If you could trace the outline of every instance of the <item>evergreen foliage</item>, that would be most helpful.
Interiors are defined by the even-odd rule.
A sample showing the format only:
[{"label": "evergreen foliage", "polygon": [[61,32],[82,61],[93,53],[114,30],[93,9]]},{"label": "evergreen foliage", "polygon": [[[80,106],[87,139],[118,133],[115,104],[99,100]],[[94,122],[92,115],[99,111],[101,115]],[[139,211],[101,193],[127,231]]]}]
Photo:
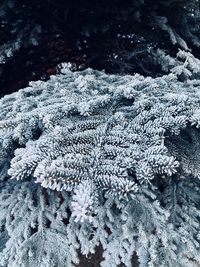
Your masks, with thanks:
[{"label": "evergreen foliage", "polygon": [[117,267],[121,264],[131,267],[133,255],[137,255],[140,266],[163,266],[192,267],[200,263],[200,237],[199,233],[200,219],[199,140],[200,88],[200,61],[189,52],[180,50],[175,58],[167,57],[162,51],[158,51],[164,68],[169,70],[169,74],[155,78],[142,76],[138,74],[124,76],[108,74],[90,69],[78,72],[71,72],[67,65],[63,64],[62,73],[52,77],[48,82],[41,81],[33,82],[26,88],[0,99],[0,174],[1,182],[0,207],[1,245],[0,263],[2,267],[20,266],[63,267],[78,266],[79,254],[88,255],[95,252],[99,245],[104,249],[101,267]]}]

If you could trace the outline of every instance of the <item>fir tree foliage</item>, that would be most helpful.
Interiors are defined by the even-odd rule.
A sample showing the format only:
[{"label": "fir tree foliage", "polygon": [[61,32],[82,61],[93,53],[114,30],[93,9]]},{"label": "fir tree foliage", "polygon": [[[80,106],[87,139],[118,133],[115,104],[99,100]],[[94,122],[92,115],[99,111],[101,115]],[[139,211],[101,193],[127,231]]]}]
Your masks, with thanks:
[{"label": "fir tree foliage", "polygon": [[200,83],[200,62],[191,53],[180,50],[174,60],[158,50],[163,61],[163,68],[169,69],[170,74],[155,78],[142,76],[138,74],[122,76],[108,74],[90,69],[78,72],[71,72],[65,63],[61,74],[52,77],[48,82],[40,81],[30,83],[29,87],[0,99],[0,164],[1,168],[0,201],[1,250],[0,259],[1,266],[43,266],[47,267],[54,266],[64,267],[77,266],[79,261],[78,252],[87,255],[95,252],[100,245],[103,249],[102,267],[116,267],[121,264],[131,267],[133,255],[137,255],[140,266],[175,266],[179,267],[196,266],[200,261],[199,251],[200,243],[199,227],[200,219],[199,145]]}]

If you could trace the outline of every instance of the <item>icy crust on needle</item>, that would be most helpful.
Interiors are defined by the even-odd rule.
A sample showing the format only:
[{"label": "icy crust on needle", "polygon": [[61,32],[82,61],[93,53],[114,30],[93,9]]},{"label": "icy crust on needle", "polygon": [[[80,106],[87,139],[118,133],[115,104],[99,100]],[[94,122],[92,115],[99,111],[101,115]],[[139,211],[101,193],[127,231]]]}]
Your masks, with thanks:
[{"label": "icy crust on needle", "polygon": [[[179,51],[175,60],[162,54],[164,64],[170,69],[170,74],[156,78],[144,77],[138,74],[131,76],[113,75],[90,69],[78,72],[71,72],[64,63],[62,73],[52,77],[49,81],[30,82],[29,87],[0,99],[0,176],[1,180],[0,223],[2,227],[2,238],[4,242],[1,247],[0,262],[3,266],[66,266],[76,266],[79,260],[77,250],[86,255],[94,252],[101,246],[103,250],[102,266],[117,266],[122,263],[129,267],[135,254],[141,266],[194,266],[199,260],[199,188],[200,160],[199,153],[200,131],[200,62],[188,52]],[[55,237],[57,241],[58,254],[52,241]],[[37,247],[42,245],[43,249],[39,258]]]}]

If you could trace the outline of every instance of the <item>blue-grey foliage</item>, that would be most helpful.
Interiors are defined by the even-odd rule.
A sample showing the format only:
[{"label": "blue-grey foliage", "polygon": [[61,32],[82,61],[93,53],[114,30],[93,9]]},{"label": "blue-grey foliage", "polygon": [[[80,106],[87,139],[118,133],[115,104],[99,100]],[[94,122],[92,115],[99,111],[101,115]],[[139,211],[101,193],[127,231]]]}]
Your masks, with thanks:
[{"label": "blue-grey foliage", "polygon": [[30,86],[0,100],[0,171],[1,184],[0,207],[1,243],[0,265],[8,267],[15,266],[68,267],[77,265],[79,261],[78,252],[87,255],[94,252],[100,245],[104,251],[101,266],[106,267],[116,267],[122,263],[128,267],[132,266],[132,257],[136,253],[141,267],[152,266],[175,266],[179,267],[196,266],[200,259],[200,237],[199,233],[200,223],[200,166],[199,148],[200,138],[200,62],[188,52],[179,51],[175,60],[158,51],[166,68],[170,69],[170,74],[156,78],[144,77],[138,74],[131,76],[112,75],[90,69],[79,72],[72,72],[64,65],[61,74],[54,76],[47,82],[39,81],[30,83]]}]

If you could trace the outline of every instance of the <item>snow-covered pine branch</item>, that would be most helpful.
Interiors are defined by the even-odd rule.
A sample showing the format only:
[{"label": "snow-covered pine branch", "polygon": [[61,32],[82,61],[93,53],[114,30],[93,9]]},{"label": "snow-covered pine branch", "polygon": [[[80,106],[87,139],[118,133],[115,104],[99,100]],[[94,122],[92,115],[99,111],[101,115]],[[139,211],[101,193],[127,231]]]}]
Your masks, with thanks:
[{"label": "snow-covered pine branch", "polygon": [[[101,265],[115,267],[122,263],[129,267],[135,252],[141,266],[195,266],[196,262],[200,262],[199,253],[200,240],[197,231],[199,224],[199,192],[200,160],[199,156],[200,72],[199,61],[193,57],[191,53],[180,51],[173,63],[167,57],[164,62],[171,71],[170,75],[154,78],[139,75],[127,76],[112,75],[90,69],[79,72],[72,72],[64,67],[62,73],[53,77],[47,82],[31,82],[30,86],[0,100],[0,164],[1,186],[0,217],[2,242],[1,247],[1,266],[65,266],[70,267],[78,263],[77,251],[87,255],[94,252],[100,245],[104,251]],[[43,251],[38,251],[37,247],[43,247]],[[190,226],[186,223],[190,217]]]}]

